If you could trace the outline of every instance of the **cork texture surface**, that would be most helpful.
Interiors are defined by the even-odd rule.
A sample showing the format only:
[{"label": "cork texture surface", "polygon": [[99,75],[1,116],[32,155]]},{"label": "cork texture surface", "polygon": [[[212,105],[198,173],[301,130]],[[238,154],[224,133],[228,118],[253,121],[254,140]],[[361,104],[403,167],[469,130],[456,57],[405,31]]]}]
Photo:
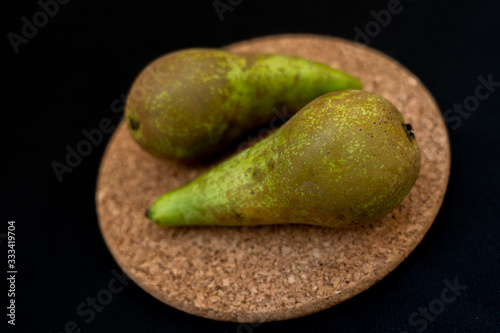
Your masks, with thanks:
[{"label": "cork texture surface", "polygon": [[143,151],[131,138],[124,123],[120,124],[109,143],[101,164],[97,184],[96,202],[100,228],[108,248],[119,265],[141,288],[166,304],[194,315],[212,319],[237,322],[266,322],[300,317],[331,307],[360,293],[379,281],[401,263],[421,241],[435,219],[445,194],[450,169],[450,149],[445,125],[435,101],[416,77],[396,61],[368,47],[337,38],[313,35],[276,35],[253,39],[228,46],[227,50],[251,53],[277,53],[297,56],[325,63],[358,77],[367,91],[375,92],[391,101],[401,112],[406,122],[412,124],[421,153],[421,169],[419,178],[409,194],[397,208],[382,219],[371,224],[350,229],[334,229],[303,225],[290,225],[247,227],[199,227],[163,228],[155,225],[144,216],[145,209],[160,195],[191,180],[220,161],[214,161],[205,165],[184,165],[176,162],[159,160]]}]

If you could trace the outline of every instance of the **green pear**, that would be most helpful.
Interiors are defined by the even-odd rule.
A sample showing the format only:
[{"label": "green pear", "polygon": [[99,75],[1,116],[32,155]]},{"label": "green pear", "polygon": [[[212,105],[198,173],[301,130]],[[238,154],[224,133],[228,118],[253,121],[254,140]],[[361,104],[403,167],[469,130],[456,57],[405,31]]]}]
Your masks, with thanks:
[{"label": "green pear", "polygon": [[242,226],[296,223],[336,227],[356,225],[377,219],[392,211],[408,193],[418,177],[420,166],[420,153],[410,125],[405,123],[399,111],[386,99],[376,94],[358,90],[349,90],[326,94],[312,101],[275,132],[258,143],[221,163],[192,181],[159,197],[147,211],[146,216],[160,226],[201,225]]},{"label": "green pear", "polygon": [[125,111],[129,129],[135,141],[146,151],[160,158],[186,160],[199,160],[219,152],[251,129],[268,122],[276,111],[282,112],[285,106],[290,113],[295,112],[317,97],[332,91],[351,89],[362,89],[358,80],[343,72],[323,64],[291,56],[262,54],[237,54],[214,49],[187,49],[168,54],[152,62],[136,78],[127,97]]}]

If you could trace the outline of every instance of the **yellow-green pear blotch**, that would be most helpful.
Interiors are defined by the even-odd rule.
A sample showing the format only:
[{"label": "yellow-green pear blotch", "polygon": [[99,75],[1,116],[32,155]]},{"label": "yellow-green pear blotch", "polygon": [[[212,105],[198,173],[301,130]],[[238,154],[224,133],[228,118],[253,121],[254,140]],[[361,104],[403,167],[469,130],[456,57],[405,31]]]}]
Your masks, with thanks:
[{"label": "yellow-green pear blotch", "polygon": [[275,132],[254,145],[220,164],[188,183],[159,197],[146,214],[152,221],[163,226],[198,225],[242,226],[296,223],[336,227],[356,225],[382,217],[395,208],[409,192],[419,175],[420,156],[418,147],[410,125],[405,123],[400,113],[392,103],[377,94],[356,90],[327,93],[312,101]]},{"label": "yellow-green pear blotch", "polygon": [[290,56],[263,54],[237,54],[215,49],[187,49],[168,54],[155,60],[140,73],[134,82],[127,97],[125,109],[127,123],[133,138],[143,149],[160,158],[186,160],[198,160],[219,152],[240,137],[246,132],[268,121],[277,110],[281,113],[286,106],[287,112],[294,113],[315,98],[332,91],[351,89],[361,89],[361,84],[356,78],[324,64]]}]

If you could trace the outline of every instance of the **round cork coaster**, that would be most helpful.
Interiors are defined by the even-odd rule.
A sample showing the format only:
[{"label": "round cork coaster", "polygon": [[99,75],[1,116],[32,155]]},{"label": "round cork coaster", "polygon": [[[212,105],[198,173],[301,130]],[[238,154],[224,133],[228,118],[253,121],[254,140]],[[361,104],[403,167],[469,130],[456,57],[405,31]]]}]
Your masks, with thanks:
[{"label": "round cork coaster", "polygon": [[333,229],[303,225],[290,225],[247,227],[158,227],[144,216],[145,209],[160,195],[193,179],[216,164],[188,166],[174,162],[160,160],[144,152],[131,138],[124,123],[120,124],[108,145],[99,172],[96,197],[100,228],[106,243],[120,267],[143,289],[166,304],[189,313],[211,319],[238,322],[262,322],[288,319],[306,315],[328,308],[364,291],[388,274],[406,258],[422,239],[435,219],[446,191],[450,165],[450,151],[446,127],[435,101],[419,80],[399,63],[373,49],[341,39],[314,35],[276,35],[249,40],[228,46],[227,51],[288,54],[325,63],[354,75],[362,81],[365,90],[377,93],[391,101],[401,112],[406,121],[412,124],[421,153],[421,170],[419,178],[409,194],[395,210],[375,223],[350,229]]}]

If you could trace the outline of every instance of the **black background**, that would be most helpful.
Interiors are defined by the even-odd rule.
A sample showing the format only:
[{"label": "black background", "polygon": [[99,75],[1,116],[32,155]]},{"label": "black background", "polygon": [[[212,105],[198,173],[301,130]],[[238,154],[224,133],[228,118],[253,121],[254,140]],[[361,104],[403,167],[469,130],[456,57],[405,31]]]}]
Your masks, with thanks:
[{"label": "black background", "polygon": [[[0,121],[2,162],[0,234],[7,233],[7,220],[16,220],[16,332],[64,332],[67,323],[73,320],[82,332],[287,332],[418,332],[498,332],[500,321],[498,276],[500,261],[499,156],[500,86],[466,118],[447,122],[452,150],[452,168],[447,195],[433,226],[416,250],[392,273],[367,291],[333,308],[298,319],[252,326],[208,320],[187,314],[161,303],[131,282],[88,323],[76,311],[78,305],[107,287],[114,270],[120,271],[104,243],[98,227],[94,198],[97,170],[110,134],[60,182],[50,165],[55,161],[64,162],[67,145],[74,147],[83,139],[82,130],[97,128],[100,119],[107,118],[118,124],[121,114],[112,111],[111,103],[127,92],[137,73],[154,58],[171,51],[194,46],[219,47],[249,38],[281,33],[311,33],[355,39],[355,26],[363,30],[374,18],[370,12],[385,9],[389,1],[299,2],[232,1],[234,10],[224,12],[221,20],[211,1],[89,1],[73,0],[59,7],[58,12],[15,52],[7,36],[10,31],[21,36],[24,16],[30,21],[41,8],[36,1],[8,1],[1,10],[4,95]],[[499,1],[457,1],[401,0],[403,10],[369,40],[368,45],[393,57],[420,78],[435,98],[443,113],[469,96],[474,96],[479,76],[500,82]],[[435,318],[411,325],[409,317],[440,297],[446,279],[468,287]],[[6,326],[7,286],[4,279],[0,308],[2,327]],[[6,276],[7,242],[2,236],[0,247],[1,276]]]}]

